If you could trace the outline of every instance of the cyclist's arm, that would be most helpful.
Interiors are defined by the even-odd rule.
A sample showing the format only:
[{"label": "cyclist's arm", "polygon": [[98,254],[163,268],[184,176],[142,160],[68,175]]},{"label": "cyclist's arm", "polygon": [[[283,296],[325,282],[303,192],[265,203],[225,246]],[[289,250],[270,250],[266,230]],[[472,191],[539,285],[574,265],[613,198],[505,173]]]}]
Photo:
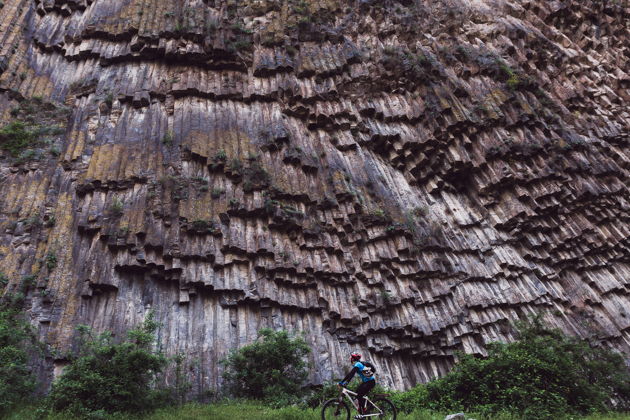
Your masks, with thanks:
[{"label": "cyclist's arm", "polygon": [[354,376],[357,371],[358,373],[358,368],[356,365],[346,376],[339,384],[344,386],[350,382]]}]

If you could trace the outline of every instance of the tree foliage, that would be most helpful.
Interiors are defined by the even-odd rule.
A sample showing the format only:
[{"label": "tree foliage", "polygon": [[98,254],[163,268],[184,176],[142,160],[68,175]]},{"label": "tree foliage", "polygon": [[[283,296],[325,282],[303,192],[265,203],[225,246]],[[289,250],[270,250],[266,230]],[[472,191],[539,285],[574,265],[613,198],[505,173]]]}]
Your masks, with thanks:
[{"label": "tree foliage", "polygon": [[48,407],[55,411],[65,411],[81,417],[117,412],[136,412],[147,411],[155,407],[157,395],[152,386],[157,374],[163,370],[167,362],[164,355],[151,349],[156,329],[158,325],[150,314],[139,328],[129,331],[127,339],[120,343],[114,343],[110,333],[94,334],[90,328],[85,326],[77,327],[80,334],[80,351],[77,357],[65,368],[63,373],[53,385],[47,400]]},{"label": "tree foliage", "polygon": [[[519,324],[520,339],[512,343],[494,343],[488,346],[489,356],[483,359],[465,355],[447,376],[427,384],[426,402],[430,408],[445,410],[464,410],[490,414],[502,411],[509,411],[522,414],[524,418],[535,419],[553,418],[568,414],[581,414],[612,409],[627,410],[630,406],[630,376],[621,355],[600,347],[592,346],[586,341],[566,336],[559,331],[545,327],[538,317],[530,322]],[[418,397],[425,397],[419,393]]]},{"label": "tree foliage", "polygon": [[223,361],[225,367],[224,378],[230,391],[237,397],[257,399],[280,403],[293,401],[301,394],[301,387],[307,376],[307,364],[303,358],[311,351],[306,342],[300,337],[292,337],[285,331],[274,331],[270,329],[260,329],[259,334],[260,339],[233,352]]},{"label": "tree foliage", "polygon": [[[30,325],[25,318],[22,310],[25,294],[31,285],[31,277],[26,277],[19,283],[17,293],[6,293],[0,300],[0,415],[7,412],[14,406],[32,393],[36,384],[34,377],[28,364],[29,360],[29,353],[33,353],[37,350],[36,341]],[[0,273],[0,293],[8,283],[7,277]]]},{"label": "tree foliage", "polygon": [[6,412],[32,392],[35,386],[35,382],[28,365],[28,351],[32,341],[32,335],[29,324],[23,320],[19,310],[3,304],[0,308],[0,414]]}]

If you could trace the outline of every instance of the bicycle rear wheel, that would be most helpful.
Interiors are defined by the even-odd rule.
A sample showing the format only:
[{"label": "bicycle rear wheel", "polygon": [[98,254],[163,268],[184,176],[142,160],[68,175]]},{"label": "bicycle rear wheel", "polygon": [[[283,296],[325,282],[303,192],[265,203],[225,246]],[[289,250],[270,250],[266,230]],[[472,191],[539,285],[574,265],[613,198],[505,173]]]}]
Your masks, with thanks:
[{"label": "bicycle rear wheel", "polygon": [[397,415],[397,411],[393,403],[389,400],[385,398],[378,398],[374,400],[374,404],[380,409],[382,414],[375,418],[386,420],[395,420]]},{"label": "bicycle rear wheel", "polygon": [[325,402],[322,409],[322,420],[350,420],[350,410],[347,404],[343,401],[341,401],[337,398],[338,399],[332,399]]}]

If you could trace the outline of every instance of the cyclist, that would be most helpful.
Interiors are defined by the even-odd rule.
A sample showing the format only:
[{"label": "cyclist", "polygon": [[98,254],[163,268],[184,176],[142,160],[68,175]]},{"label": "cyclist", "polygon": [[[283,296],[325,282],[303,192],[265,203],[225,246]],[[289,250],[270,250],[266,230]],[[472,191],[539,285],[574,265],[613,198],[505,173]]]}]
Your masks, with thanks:
[{"label": "cyclist", "polygon": [[370,362],[361,362],[361,354],[354,352],[350,355],[350,362],[354,365],[352,369],[339,384],[339,386],[345,386],[351,381],[355,374],[358,373],[362,381],[356,391],[359,408],[359,415],[354,418],[362,418],[361,416],[365,414],[364,405],[365,403],[364,396],[368,394],[374,387],[376,383],[374,376],[374,367]]}]

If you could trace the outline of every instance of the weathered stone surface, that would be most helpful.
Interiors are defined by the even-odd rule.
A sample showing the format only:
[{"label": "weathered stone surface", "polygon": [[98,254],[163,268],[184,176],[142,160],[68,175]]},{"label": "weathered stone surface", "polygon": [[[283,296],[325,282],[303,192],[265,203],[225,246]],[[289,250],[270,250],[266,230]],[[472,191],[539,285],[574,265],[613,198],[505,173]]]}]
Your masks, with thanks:
[{"label": "weathered stone surface", "polygon": [[[219,361],[232,349],[252,341],[263,325],[303,332],[313,349],[311,382],[318,383],[339,373],[349,351],[359,349],[378,365],[384,383],[400,388],[447,372],[457,350],[483,354],[488,341],[514,339],[508,322],[543,310],[549,324],[626,352],[630,346],[629,158],[628,50],[630,7],[627,2],[521,0],[364,1],[104,0],[4,0],[0,22],[0,120],[10,122],[13,110],[34,96],[72,109],[64,118],[65,134],[50,141],[60,149],[33,161],[20,162],[5,153],[0,164],[0,270],[11,278],[10,291],[23,276],[36,275],[38,289],[28,295],[29,314],[41,337],[55,352],[57,366],[73,345],[75,325],[86,324],[118,334],[140,321],[151,308],[161,323],[158,346],[170,354],[187,354],[195,393],[221,386]],[[56,256],[54,267],[47,267],[46,255]]]}]

